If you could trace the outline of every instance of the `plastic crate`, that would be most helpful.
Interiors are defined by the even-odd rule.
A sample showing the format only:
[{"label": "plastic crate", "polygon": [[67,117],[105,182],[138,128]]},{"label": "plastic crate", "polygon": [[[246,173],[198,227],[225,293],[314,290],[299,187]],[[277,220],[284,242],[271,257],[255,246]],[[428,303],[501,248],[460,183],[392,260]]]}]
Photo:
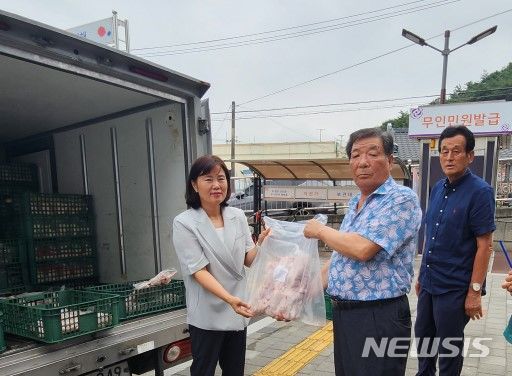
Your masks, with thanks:
[{"label": "plastic crate", "polygon": [[326,319],[328,320],[332,320],[332,302],[330,296],[326,293],[324,293],[325,306],[326,312]]},{"label": "plastic crate", "polygon": [[31,188],[37,190],[38,186],[38,182],[37,167],[31,164],[11,163],[6,164],[0,164],[0,184],[4,185],[13,186],[26,186]]},{"label": "plastic crate", "polygon": [[32,193],[27,195],[27,199],[26,214],[33,216],[63,216],[72,217],[76,216],[85,217],[89,217],[93,216],[92,196],[88,195],[66,194],[36,194]]},{"label": "plastic crate", "polygon": [[93,278],[97,275],[96,258],[82,258],[56,262],[43,262],[30,265],[30,280],[33,285],[48,284],[63,283],[74,280],[79,280]]},{"label": "plastic crate", "polygon": [[19,216],[23,210],[26,191],[24,190],[20,190],[10,187],[2,187],[0,184],[0,216],[5,217],[11,217],[15,215]]},{"label": "plastic crate", "polygon": [[35,262],[77,258],[92,257],[96,255],[96,247],[94,238],[89,238],[67,239],[61,240],[57,239],[53,240],[36,240],[32,241],[32,245],[29,251]]},{"label": "plastic crate", "polygon": [[13,213],[12,215],[0,215],[0,239],[4,239],[23,238],[25,231],[24,231],[22,218],[20,214]]},{"label": "plastic crate", "polygon": [[20,239],[0,239],[0,265],[5,264],[13,263],[17,263],[21,262],[21,258],[26,251],[26,245],[24,241]]},{"label": "plastic crate", "polygon": [[27,236],[35,240],[42,239],[71,238],[80,237],[89,237],[94,235],[94,222],[92,218],[76,217],[66,217],[26,217],[25,219],[27,223],[25,227],[27,230]]},{"label": "plastic crate", "polygon": [[39,293],[32,293],[5,300],[1,303],[1,308],[4,313],[4,328],[5,332],[32,339],[48,343],[54,343],[113,327],[119,322],[118,308],[119,302],[119,296],[91,291],[64,290],[55,292]]},{"label": "plastic crate", "polygon": [[119,308],[120,316],[120,320],[124,320],[139,316],[146,315],[161,311],[183,308],[186,306],[185,301],[185,288],[182,280],[172,280],[168,285],[157,286],[136,290],[133,287],[133,283],[113,284],[108,284],[87,288],[87,290],[105,292],[116,294],[120,296],[121,300]]},{"label": "plastic crate", "polygon": [[4,295],[15,292],[21,290],[24,286],[23,269],[21,263],[14,263],[12,264],[0,265],[0,294]]},{"label": "plastic crate", "polygon": [[3,325],[3,320],[2,313],[0,310],[0,352],[3,352],[6,348],[6,343],[4,338]]}]

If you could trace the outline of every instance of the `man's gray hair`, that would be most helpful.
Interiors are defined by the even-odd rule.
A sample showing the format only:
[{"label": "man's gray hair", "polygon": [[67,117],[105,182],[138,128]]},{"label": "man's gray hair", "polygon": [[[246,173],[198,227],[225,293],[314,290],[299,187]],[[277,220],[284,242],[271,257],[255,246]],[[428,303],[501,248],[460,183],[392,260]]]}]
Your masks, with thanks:
[{"label": "man's gray hair", "polygon": [[351,154],[352,148],[354,143],[359,140],[368,138],[377,137],[381,139],[383,146],[385,154],[389,156],[393,154],[393,148],[394,144],[392,135],[389,132],[383,131],[379,128],[366,128],[355,131],[351,134],[347,143],[346,148],[346,152],[349,159],[351,158]]}]

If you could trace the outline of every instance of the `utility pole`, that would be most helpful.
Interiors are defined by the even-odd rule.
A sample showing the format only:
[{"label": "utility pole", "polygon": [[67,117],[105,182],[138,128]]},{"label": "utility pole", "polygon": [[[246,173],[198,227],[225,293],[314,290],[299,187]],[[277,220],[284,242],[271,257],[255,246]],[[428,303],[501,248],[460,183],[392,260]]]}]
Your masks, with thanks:
[{"label": "utility pole", "polygon": [[322,131],[326,130],[323,128],[319,128],[317,129],[319,132],[319,137],[321,143],[322,141]]},{"label": "utility pole", "polygon": [[[234,178],[236,174],[235,169],[235,164],[233,161],[235,158],[235,101],[232,101],[232,112],[231,133],[231,161],[232,159],[231,166],[231,177]],[[231,181],[234,182],[234,180]]]}]

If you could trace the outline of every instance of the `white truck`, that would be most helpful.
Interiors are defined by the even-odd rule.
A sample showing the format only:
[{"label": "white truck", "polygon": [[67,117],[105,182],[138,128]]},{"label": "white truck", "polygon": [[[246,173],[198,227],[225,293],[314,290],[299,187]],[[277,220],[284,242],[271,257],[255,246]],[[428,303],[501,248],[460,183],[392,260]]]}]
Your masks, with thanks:
[{"label": "white truck", "polygon": [[[209,84],[106,46],[89,41],[67,32],[0,10],[0,162],[26,162],[38,165],[41,192],[88,194],[93,196],[95,213],[100,283],[115,283],[147,279],[163,269],[177,267],[178,261],[172,246],[168,219],[185,210],[184,193],[187,170],[196,156],[211,152],[211,136],[207,101],[200,101]],[[190,354],[185,308],[127,321],[112,329],[50,345],[7,335],[7,350],[0,354],[0,375],[60,376],[69,375],[117,376],[142,373],[154,368],[158,375]]]}]

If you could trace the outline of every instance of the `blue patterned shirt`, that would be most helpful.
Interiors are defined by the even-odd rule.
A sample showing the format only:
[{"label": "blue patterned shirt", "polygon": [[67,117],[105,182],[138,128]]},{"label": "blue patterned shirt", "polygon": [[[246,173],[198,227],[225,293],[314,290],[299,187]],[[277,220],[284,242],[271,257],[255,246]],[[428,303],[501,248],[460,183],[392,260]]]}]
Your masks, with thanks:
[{"label": "blue patterned shirt", "polygon": [[368,197],[358,213],[357,204],[360,198],[360,193],[350,201],[348,210],[340,227],[341,232],[354,232],[382,247],[372,259],[363,262],[344,256],[337,252],[333,252],[329,273],[327,293],[339,299],[354,300],[374,300],[391,298],[403,295],[410,291],[413,274],[413,262],[417,247],[417,236],[421,221],[421,212],[418,196],[409,188],[398,184],[390,177]]}]

